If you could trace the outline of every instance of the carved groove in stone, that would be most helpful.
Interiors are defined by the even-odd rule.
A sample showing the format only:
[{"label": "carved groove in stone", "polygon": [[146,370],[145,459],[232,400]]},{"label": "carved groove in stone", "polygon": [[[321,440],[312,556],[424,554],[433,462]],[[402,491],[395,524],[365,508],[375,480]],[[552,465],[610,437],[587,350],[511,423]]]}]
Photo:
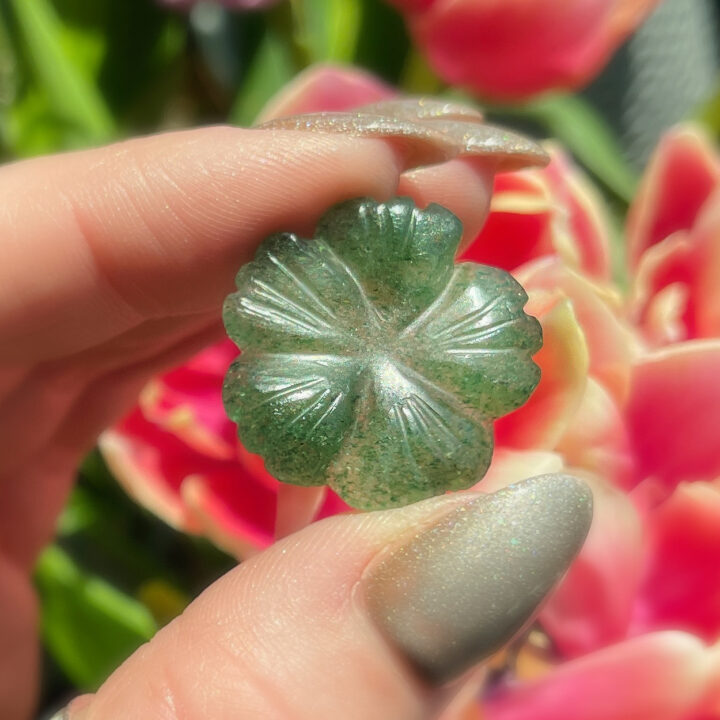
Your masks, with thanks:
[{"label": "carved groove in stone", "polygon": [[288,233],[269,237],[237,275],[238,291],[228,297],[223,314],[228,332],[243,351],[226,376],[224,402],[246,448],[263,456],[270,472],[283,481],[308,485],[329,483],[350,505],[366,509],[404,504],[451,489],[468,488],[480,479],[492,457],[492,419],[521,406],[537,384],[540,372],[531,358],[541,345],[540,324],[522,311],[527,298],[521,287],[505,271],[470,263],[452,264],[462,230],[455,216],[437,205],[419,211],[410,200],[401,198],[382,204],[362,198],[332,208],[319,223],[316,240],[306,240]]}]

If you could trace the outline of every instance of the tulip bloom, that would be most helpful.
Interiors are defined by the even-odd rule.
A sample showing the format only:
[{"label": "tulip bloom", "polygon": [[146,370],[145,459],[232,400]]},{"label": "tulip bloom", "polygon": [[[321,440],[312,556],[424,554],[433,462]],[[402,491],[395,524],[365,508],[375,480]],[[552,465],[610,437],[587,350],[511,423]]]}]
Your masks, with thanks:
[{"label": "tulip bloom", "polygon": [[439,75],[449,83],[469,88],[484,97],[508,100],[522,99],[547,90],[577,88],[589,82],[603,67],[617,48],[657,4],[656,0],[488,0],[390,0],[405,14],[413,37]]},{"label": "tulip bloom", "polygon": [[[706,720],[720,713],[720,485],[720,456],[716,430],[720,423],[720,328],[714,315],[720,289],[720,226],[717,222],[720,193],[720,157],[697,127],[679,127],[666,134],[650,162],[629,215],[627,230],[629,293],[623,294],[609,282],[608,235],[599,198],[556,147],[549,168],[498,176],[489,220],[465,256],[507,267],[522,281],[545,331],[547,353],[537,358],[543,368],[543,382],[528,404],[497,424],[506,424],[504,442],[512,446],[513,474],[520,464],[529,475],[541,449],[553,451],[559,465],[587,478],[595,492],[595,518],[587,542],[565,579],[540,614],[539,624],[554,652],[539,656],[531,643],[520,649],[513,679],[496,687],[482,702],[481,716],[490,720],[586,720],[658,720]],[[493,488],[515,478],[503,468],[509,451],[500,449],[488,478]],[[559,322],[563,302],[569,303],[575,321]],[[535,413],[534,424],[523,417]]]}]

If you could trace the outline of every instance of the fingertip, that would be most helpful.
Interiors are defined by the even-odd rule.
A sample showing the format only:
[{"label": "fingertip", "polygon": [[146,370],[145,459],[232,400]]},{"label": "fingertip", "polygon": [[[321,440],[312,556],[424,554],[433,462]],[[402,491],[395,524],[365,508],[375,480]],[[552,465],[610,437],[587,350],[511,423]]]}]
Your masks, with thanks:
[{"label": "fingertip", "polygon": [[397,194],[411,196],[419,206],[423,207],[432,202],[444,206],[459,218],[463,225],[463,235],[461,243],[461,250],[476,237],[488,216],[495,172],[495,163],[475,158],[458,158],[439,166],[408,171],[401,176]]}]

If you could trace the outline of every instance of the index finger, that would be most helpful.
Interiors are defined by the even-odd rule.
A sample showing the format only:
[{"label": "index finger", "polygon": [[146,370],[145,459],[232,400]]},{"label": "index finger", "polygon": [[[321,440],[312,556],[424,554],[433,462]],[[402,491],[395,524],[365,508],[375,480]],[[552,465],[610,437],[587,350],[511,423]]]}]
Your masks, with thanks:
[{"label": "index finger", "polygon": [[[260,240],[272,231],[309,231],[327,206],[351,197],[364,196],[385,199],[395,193],[400,175],[412,162],[427,162],[434,139],[422,133],[373,138],[297,130],[261,129],[249,130],[219,127],[149,137],[106,148],[19,163],[0,172],[0,194],[5,198],[0,223],[4,260],[0,270],[0,332],[5,340],[2,356],[43,360],[79,351],[123,332],[148,319],[201,313],[219,307],[238,267],[250,258]],[[455,141],[457,154],[475,154],[465,122],[462,136]],[[446,135],[438,156],[446,157],[452,144]],[[495,151],[484,159],[493,168],[501,151]],[[482,138],[488,133],[484,126],[477,125]]]},{"label": "index finger", "polygon": [[239,265],[250,258],[258,239],[275,230],[297,227],[311,221],[328,205],[354,194],[391,195],[403,166],[401,157],[388,142],[290,132],[246,130],[219,127],[150,137],[100,149],[28,161],[4,168],[0,175],[0,194],[4,199],[0,224],[4,261],[0,267],[0,334],[4,338],[3,353],[60,356],[99,343],[151,318],[202,312],[220,304]]}]

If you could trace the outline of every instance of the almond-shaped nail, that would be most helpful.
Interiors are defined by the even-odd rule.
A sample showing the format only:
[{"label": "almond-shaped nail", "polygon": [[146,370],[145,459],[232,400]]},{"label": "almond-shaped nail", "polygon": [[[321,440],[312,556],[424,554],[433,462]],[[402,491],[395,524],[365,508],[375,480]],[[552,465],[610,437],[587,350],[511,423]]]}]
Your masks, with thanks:
[{"label": "almond-shaped nail", "polygon": [[484,158],[493,163],[496,171],[507,171],[529,166],[541,166],[547,164],[549,157],[538,144],[526,137],[506,129],[482,123],[473,118],[457,119],[457,109],[445,115],[419,116],[409,120],[407,108],[400,112],[389,110],[388,114],[376,111],[372,106],[354,112],[325,112],[304,114],[271,120],[258,126],[259,129],[286,129],[325,133],[336,133],[362,137],[391,138],[403,142],[408,156],[408,164],[414,167],[439,163],[458,157],[471,157]]},{"label": "almond-shaped nail", "polygon": [[365,578],[365,598],[370,614],[382,632],[429,682],[440,684],[456,677],[506,644],[533,618],[542,601],[564,573],[586,538],[592,518],[592,495],[586,484],[566,475],[546,475],[523,481],[489,495],[479,495],[443,516],[400,546],[388,550],[371,565]]},{"label": "almond-shaped nail", "polygon": [[69,720],[69,708],[64,708],[50,718],[49,720]]},{"label": "almond-shaped nail", "polygon": [[423,97],[402,97],[380,101],[358,108],[358,112],[378,114],[397,120],[403,119],[413,121],[438,119],[477,122],[483,122],[483,114],[475,108],[460,103],[433,98]]},{"label": "almond-shaped nail", "polygon": [[92,698],[91,694],[85,694],[76,698],[65,707],[52,716],[49,720],[83,720],[87,715],[87,711]]}]

